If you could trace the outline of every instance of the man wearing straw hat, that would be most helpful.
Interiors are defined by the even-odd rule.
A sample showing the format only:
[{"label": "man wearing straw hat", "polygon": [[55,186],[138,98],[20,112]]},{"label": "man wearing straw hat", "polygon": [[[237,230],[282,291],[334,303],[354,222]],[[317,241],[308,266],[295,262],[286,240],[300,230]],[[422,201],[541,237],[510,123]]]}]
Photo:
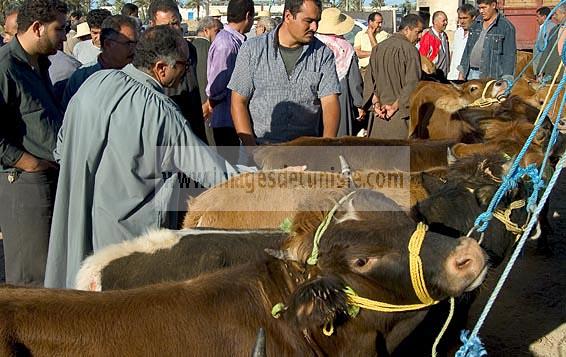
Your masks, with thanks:
[{"label": "man wearing straw hat", "polygon": [[[340,88],[341,94],[339,95],[340,109],[340,123],[338,132],[338,136],[351,135],[356,135],[360,128],[359,121],[365,116],[364,111],[360,109],[363,103],[362,92],[362,80],[355,51],[353,47],[348,41],[344,39],[343,35],[351,31],[354,26],[354,21],[351,17],[341,13],[339,9],[335,8],[328,8],[323,10],[316,37],[334,52],[337,75],[340,83]],[[359,124],[354,128],[354,124]]]},{"label": "man wearing straw hat", "polygon": [[340,108],[338,97],[340,90],[332,51],[314,36],[317,30],[321,14],[321,0],[286,0],[282,24],[268,35],[253,38],[246,42],[241,48],[237,58],[235,68],[228,87],[232,90],[232,103],[231,110],[235,128],[243,143],[248,146],[289,141],[300,136],[313,136],[336,137],[340,115]]}]

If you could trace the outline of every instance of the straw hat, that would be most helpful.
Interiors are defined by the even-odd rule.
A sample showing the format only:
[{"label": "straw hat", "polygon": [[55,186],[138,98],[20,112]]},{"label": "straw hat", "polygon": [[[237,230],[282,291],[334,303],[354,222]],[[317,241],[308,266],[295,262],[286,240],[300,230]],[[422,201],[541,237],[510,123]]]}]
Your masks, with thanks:
[{"label": "straw hat", "polygon": [[271,15],[270,11],[266,10],[261,10],[256,14],[255,19],[258,19],[262,17],[271,17]]},{"label": "straw hat", "polygon": [[90,35],[90,30],[89,26],[87,22],[83,22],[77,25],[76,36],[75,34],[74,38],[79,38],[85,36]]},{"label": "straw hat", "polygon": [[354,20],[349,16],[342,13],[339,9],[335,8],[327,8],[322,11],[321,17],[318,28],[317,33],[324,34],[343,35],[349,32],[353,29],[354,25]]},{"label": "straw hat", "polygon": [[210,10],[209,15],[211,17],[221,17],[222,15],[222,13],[216,8],[214,8]]}]

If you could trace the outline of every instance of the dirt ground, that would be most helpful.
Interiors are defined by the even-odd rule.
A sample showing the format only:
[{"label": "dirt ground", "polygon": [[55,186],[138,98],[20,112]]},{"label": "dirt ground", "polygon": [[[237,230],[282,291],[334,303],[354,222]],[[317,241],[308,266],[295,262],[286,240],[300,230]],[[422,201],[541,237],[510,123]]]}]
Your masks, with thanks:
[{"label": "dirt ground", "polygon": [[[490,356],[553,356],[566,356],[566,186],[566,175],[563,174],[550,198],[550,215],[554,233],[549,239],[551,247],[551,255],[539,253],[535,240],[527,242],[523,255],[519,257],[499,295],[479,334]],[[472,329],[496,283],[504,268],[503,263],[498,272],[489,276],[482,289],[481,294],[472,308],[469,327]]]},{"label": "dirt ground", "polygon": [[[551,255],[538,253],[535,241],[529,241],[523,254],[518,260],[491,311],[479,334],[490,356],[505,356],[566,357],[566,271],[565,267],[566,257],[566,175],[562,175],[550,201],[550,215],[554,216],[551,221],[555,232],[549,239],[551,246]],[[469,327],[472,329],[503,268],[503,263],[500,271],[490,275],[482,288],[482,292],[472,308]],[[2,244],[0,244],[0,283],[4,281],[3,254]]]}]

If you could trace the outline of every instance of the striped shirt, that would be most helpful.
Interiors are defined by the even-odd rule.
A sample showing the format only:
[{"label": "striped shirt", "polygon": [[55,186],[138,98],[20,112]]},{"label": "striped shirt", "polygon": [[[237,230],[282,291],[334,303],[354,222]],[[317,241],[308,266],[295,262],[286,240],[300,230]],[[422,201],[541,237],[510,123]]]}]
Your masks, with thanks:
[{"label": "striped shirt", "polygon": [[255,135],[259,144],[289,141],[300,136],[321,136],[322,119],[320,98],[340,93],[340,87],[336,71],[333,52],[320,41],[314,37],[310,44],[304,46],[293,71],[288,77],[279,49],[278,34],[279,28],[269,34],[253,38],[244,43],[239,51],[234,70],[228,88],[249,99],[249,110]]}]

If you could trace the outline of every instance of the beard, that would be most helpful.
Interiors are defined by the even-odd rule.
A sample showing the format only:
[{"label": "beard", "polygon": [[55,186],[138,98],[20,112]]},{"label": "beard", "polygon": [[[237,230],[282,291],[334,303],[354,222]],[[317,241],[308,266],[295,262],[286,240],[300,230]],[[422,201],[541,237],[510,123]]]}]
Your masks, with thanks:
[{"label": "beard", "polygon": [[56,54],[58,49],[62,46],[62,42],[61,44],[56,44],[51,41],[45,32],[39,39],[38,48],[38,52],[42,54],[43,55],[52,55]]}]

